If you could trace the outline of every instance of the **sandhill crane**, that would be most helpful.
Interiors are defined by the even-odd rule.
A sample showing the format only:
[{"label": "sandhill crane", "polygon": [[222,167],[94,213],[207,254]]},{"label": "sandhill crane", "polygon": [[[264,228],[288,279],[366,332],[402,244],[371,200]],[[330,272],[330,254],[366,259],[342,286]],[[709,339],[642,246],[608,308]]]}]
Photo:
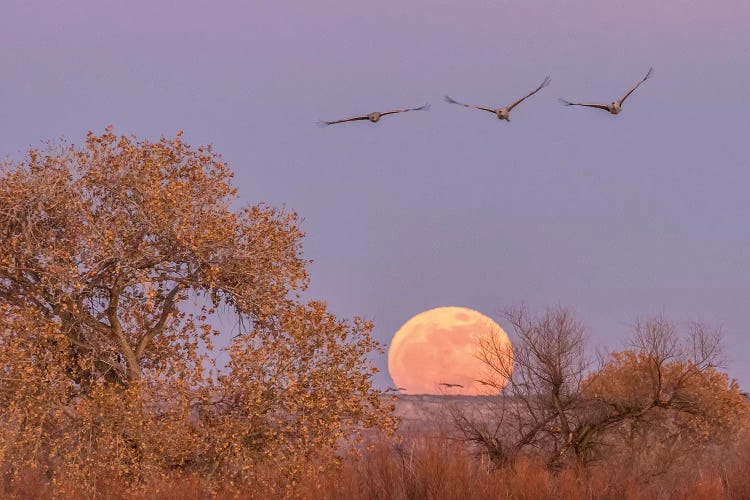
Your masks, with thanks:
[{"label": "sandhill crane", "polygon": [[614,101],[609,104],[581,103],[571,102],[564,99],[559,99],[562,103],[568,106],[579,106],[590,107],[604,110],[614,115],[620,114],[624,101],[644,82],[652,76],[653,72],[653,68],[650,68],[644,78],[641,80],[625,94],[622,98],[617,101]]},{"label": "sandhill crane", "polygon": [[379,122],[381,118],[388,115],[413,111],[424,111],[429,110],[431,104],[427,103],[425,105],[415,108],[400,109],[384,112],[373,112],[366,115],[331,121],[324,121],[322,120],[318,122],[318,126],[324,126],[355,121],[369,120],[370,122],[375,123]]},{"label": "sandhill crane", "polygon": [[464,386],[460,384],[448,383],[447,383],[444,382],[439,384],[440,386],[444,386],[448,388],[455,388],[453,387],[463,388]]},{"label": "sandhill crane", "polygon": [[548,75],[539,86],[530,93],[519,99],[509,106],[500,108],[491,108],[467,104],[459,102],[446,95],[445,98],[446,102],[463,106],[469,108],[473,108],[485,111],[490,112],[496,115],[498,119],[508,121],[509,123],[509,113],[517,106],[526,99],[537,93],[543,88],[549,85],[551,81],[550,77]]}]

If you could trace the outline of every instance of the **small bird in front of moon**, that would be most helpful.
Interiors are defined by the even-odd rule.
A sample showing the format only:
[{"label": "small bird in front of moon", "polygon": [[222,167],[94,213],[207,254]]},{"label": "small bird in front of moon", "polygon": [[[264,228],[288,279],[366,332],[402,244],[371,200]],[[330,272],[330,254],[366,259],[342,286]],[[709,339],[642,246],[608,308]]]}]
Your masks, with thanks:
[{"label": "small bird in front of moon", "polygon": [[622,106],[625,101],[638,87],[652,76],[653,72],[653,68],[650,68],[644,78],[641,80],[625,94],[622,98],[617,101],[614,101],[608,104],[582,103],[568,101],[564,99],[560,99],[560,102],[568,106],[579,106],[596,108],[607,111],[615,116],[620,113],[622,109]]},{"label": "small bird in front of moon", "polygon": [[538,92],[550,84],[551,80],[548,75],[539,86],[531,92],[523,97],[517,100],[512,104],[510,106],[498,108],[492,108],[462,103],[457,101],[446,95],[445,98],[446,102],[463,106],[468,108],[472,108],[490,112],[496,115],[497,118],[509,122],[509,113],[517,106],[525,100]]},{"label": "small bird in front of moon", "polygon": [[385,112],[373,112],[366,115],[331,121],[324,121],[322,120],[318,122],[319,126],[325,126],[342,123],[368,120],[373,123],[379,122],[382,117],[389,115],[413,111],[428,111],[431,105],[427,103],[422,106],[414,108],[399,109]]},{"label": "small bird in front of moon", "polygon": [[444,386],[448,388],[463,388],[465,387],[461,384],[451,383],[447,383],[443,382],[438,385],[443,386]]},{"label": "small bird in front of moon", "polygon": [[[409,387],[409,394],[444,394],[446,390],[452,395],[498,395],[506,384],[509,373],[493,371],[479,358],[484,346],[492,346],[493,352],[503,353],[512,359],[512,345],[506,332],[492,319],[474,310],[463,307],[438,307],[415,315],[400,327],[393,337],[388,350],[388,369],[395,387]],[[489,384],[479,384],[476,379],[481,379]]]}]

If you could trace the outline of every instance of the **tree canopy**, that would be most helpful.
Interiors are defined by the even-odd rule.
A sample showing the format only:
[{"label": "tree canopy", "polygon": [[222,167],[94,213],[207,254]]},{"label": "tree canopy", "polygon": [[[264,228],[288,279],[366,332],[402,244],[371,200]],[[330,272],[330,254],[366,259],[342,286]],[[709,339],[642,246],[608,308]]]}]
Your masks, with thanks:
[{"label": "tree canopy", "polygon": [[[235,474],[248,473],[247,465],[277,455],[292,463],[291,454],[322,456],[321,450],[335,451],[350,430],[366,425],[389,430],[393,423],[389,407],[370,381],[374,370],[366,356],[381,348],[370,336],[372,324],[359,318],[343,322],[328,312],[324,302],[303,303],[298,295],[309,284],[298,216],[293,212],[261,204],[239,208],[230,168],[210,146],[190,147],[181,136],[150,141],[115,135],[110,128],[100,135],[89,133],[83,146],[54,143],[30,150],[24,161],[0,163],[0,418],[3,428],[0,449],[19,454],[51,474],[83,473],[85,460],[105,460],[117,474],[135,477],[167,467],[187,467],[214,472],[219,462]],[[215,311],[230,311],[242,329],[227,349],[230,361],[225,368],[214,366]]]}]

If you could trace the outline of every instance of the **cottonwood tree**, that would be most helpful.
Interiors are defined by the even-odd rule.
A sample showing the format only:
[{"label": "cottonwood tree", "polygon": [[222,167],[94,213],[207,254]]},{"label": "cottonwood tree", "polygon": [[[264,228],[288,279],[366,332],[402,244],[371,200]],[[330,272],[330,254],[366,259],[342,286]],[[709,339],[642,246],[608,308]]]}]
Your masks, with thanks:
[{"label": "cottonwood tree", "polygon": [[[452,418],[466,439],[474,443],[499,465],[510,463],[519,453],[543,458],[553,468],[572,462],[586,464],[628,444],[632,447],[653,447],[654,441],[671,436],[698,446],[738,428],[745,414],[745,404],[736,382],[717,370],[721,355],[721,335],[693,322],[686,335],[680,335],[675,325],[660,317],[636,323],[630,349],[606,355],[596,363],[587,357],[584,328],[567,308],[554,308],[533,317],[524,306],[506,311],[506,318],[516,336],[513,354],[488,340],[480,344],[480,358],[497,380],[508,380],[507,385],[497,384],[503,395],[488,399],[484,407],[472,413],[456,404],[451,409]],[[485,383],[492,384],[492,377],[487,377]]]},{"label": "cottonwood tree", "polygon": [[601,367],[587,378],[584,396],[588,402],[587,412],[576,437],[585,459],[620,459],[624,456],[637,457],[654,471],[663,472],[691,454],[733,438],[746,423],[748,409],[737,383],[720,370],[723,362],[720,332],[697,322],[690,323],[682,335],[675,324],[661,316],[636,323],[631,344],[627,350],[610,354]]},{"label": "cottonwood tree", "polygon": [[505,317],[515,336],[512,352],[492,339],[481,339],[478,357],[488,369],[481,382],[487,385],[493,385],[503,393],[503,397],[487,399],[484,408],[471,417],[458,405],[451,409],[453,418],[466,438],[485,450],[496,463],[504,465],[524,450],[543,451],[549,461],[564,449],[576,424],[577,410],[580,405],[581,387],[587,365],[583,327],[569,310],[563,308],[549,309],[539,316],[534,316],[523,306],[506,310]]},{"label": "cottonwood tree", "polygon": [[[110,465],[114,473],[136,478],[150,472],[189,466],[217,473],[206,457],[222,455],[218,450],[231,448],[245,460],[288,448],[267,415],[295,419],[317,436],[335,427],[334,437],[341,437],[351,425],[392,426],[391,415],[371,383],[372,371],[365,357],[379,346],[370,338],[370,325],[356,318],[353,324],[338,321],[326,311],[323,303],[301,304],[296,295],[307,286],[306,262],[301,255],[302,233],[296,213],[261,204],[238,209],[230,167],[209,146],[192,148],[178,136],[152,141],[117,136],[108,128],[101,136],[90,132],[83,147],[54,144],[30,150],[25,160],[0,164],[0,414],[3,458],[24,461],[53,475],[68,466],[83,471],[95,461]],[[212,369],[214,328],[211,315],[219,308],[232,313],[244,328],[230,349],[231,364],[220,373]],[[325,372],[304,386],[316,412],[326,407],[325,419],[280,404],[279,393],[295,394],[294,370],[303,370],[305,363]],[[209,425],[222,420],[222,412],[253,423],[261,440],[238,451],[232,435],[219,433],[226,442],[217,442]],[[310,450],[333,445],[333,439],[304,440]],[[246,379],[247,370],[261,370]]]},{"label": "cottonwood tree", "polygon": [[[213,450],[219,462],[233,468],[251,468],[258,463],[257,457],[247,453],[247,448],[264,451],[264,458],[277,464],[275,472],[289,465],[295,473],[306,465],[317,463],[322,451],[329,450],[359,434],[362,428],[381,428],[394,431],[393,405],[385,402],[381,392],[372,390],[370,376],[377,372],[367,360],[368,354],[382,349],[371,337],[372,323],[358,318],[352,322],[342,321],[330,314],[322,302],[292,305],[280,314],[278,327],[259,326],[236,341],[230,350],[229,372],[219,377],[221,399],[214,399],[203,420],[214,429]],[[359,423],[359,428],[352,427],[352,422]]]}]

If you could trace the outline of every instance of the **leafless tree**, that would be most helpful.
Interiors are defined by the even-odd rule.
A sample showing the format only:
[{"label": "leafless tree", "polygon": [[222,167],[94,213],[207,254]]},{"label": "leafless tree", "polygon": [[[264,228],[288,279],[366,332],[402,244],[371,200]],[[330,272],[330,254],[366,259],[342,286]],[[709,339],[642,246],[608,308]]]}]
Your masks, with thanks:
[{"label": "leafless tree", "polygon": [[603,451],[622,444],[624,437],[638,432],[647,425],[672,433],[693,432],[687,441],[700,434],[695,431],[699,426],[704,437],[720,427],[731,426],[743,405],[738,387],[715,368],[721,365],[721,332],[697,323],[690,323],[687,334],[681,337],[675,324],[661,317],[636,322],[628,349],[609,354],[596,363],[587,355],[585,329],[568,308],[549,308],[540,314],[532,315],[525,306],[507,309],[504,316],[515,337],[513,352],[491,338],[481,341],[479,357],[487,368],[487,375],[480,382],[503,390],[499,396],[487,399],[481,409],[470,410],[455,404],[450,409],[452,420],[466,440],[474,444],[498,465],[510,464],[519,453],[543,458],[553,468],[572,461],[584,464],[601,457]]},{"label": "leafless tree", "polygon": [[539,316],[533,316],[524,305],[505,310],[505,319],[511,326],[516,341],[512,352],[493,338],[480,340],[479,358],[487,368],[487,376],[479,382],[502,389],[502,395],[487,402],[486,409],[471,416],[458,407],[451,409],[452,418],[466,439],[483,447],[497,464],[508,463],[521,451],[540,452],[552,452],[546,459],[554,461],[570,447],[581,405],[582,386],[589,362],[586,358],[584,328],[569,309],[551,307]]}]

